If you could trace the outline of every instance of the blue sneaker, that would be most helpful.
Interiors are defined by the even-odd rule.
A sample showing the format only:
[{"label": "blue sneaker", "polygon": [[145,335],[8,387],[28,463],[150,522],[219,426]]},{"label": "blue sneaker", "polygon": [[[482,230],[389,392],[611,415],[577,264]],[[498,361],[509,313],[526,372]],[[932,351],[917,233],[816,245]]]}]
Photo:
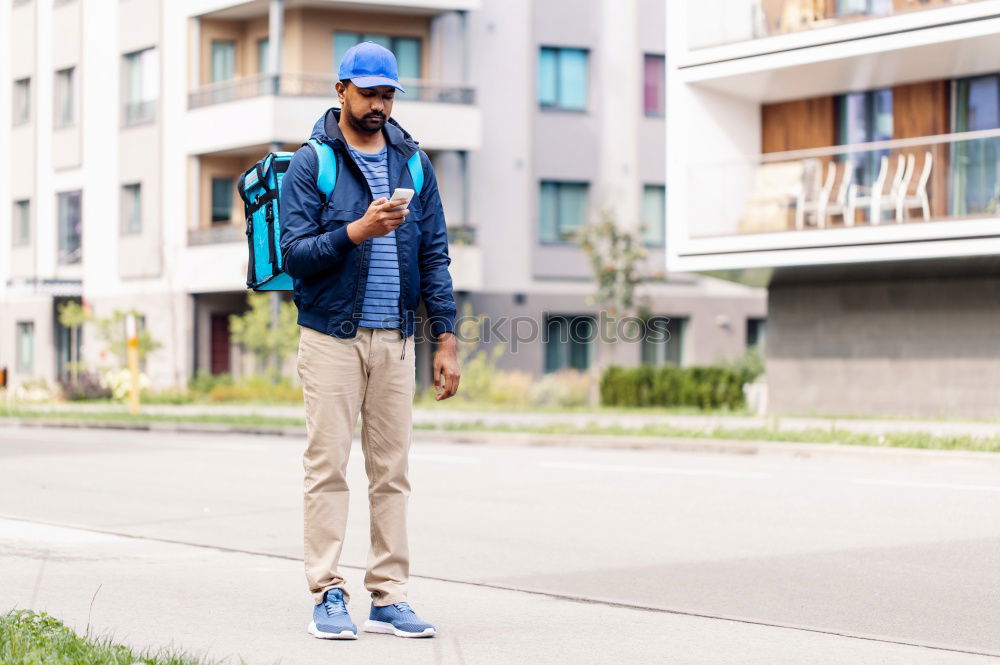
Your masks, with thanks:
[{"label": "blue sneaker", "polygon": [[391,634],[401,637],[433,637],[436,633],[434,626],[420,619],[407,602],[401,602],[382,607],[372,606],[369,618],[366,622],[364,628],[366,632]]},{"label": "blue sneaker", "polygon": [[357,639],[357,629],[352,621],[345,604],[342,589],[336,588],[327,591],[323,602],[315,606],[313,612],[313,618],[307,629],[309,633],[318,638],[325,639]]}]

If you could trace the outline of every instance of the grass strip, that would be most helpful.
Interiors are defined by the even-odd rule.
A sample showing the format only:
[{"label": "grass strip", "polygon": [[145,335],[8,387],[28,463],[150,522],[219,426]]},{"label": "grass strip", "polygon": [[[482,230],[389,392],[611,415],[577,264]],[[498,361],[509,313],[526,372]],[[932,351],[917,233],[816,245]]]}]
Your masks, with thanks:
[{"label": "grass strip", "polygon": [[[898,432],[882,434],[862,433],[834,427],[787,430],[771,427],[733,428],[688,428],[662,424],[649,424],[637,427],[580,425],[566,423],[509,425],[473,421],[469,422],[414,423],[414,429],[424,431],[519,433],[573,436],[639,436],[669,438],[732,440],[755,442],[779,442],[836,444],[858,446],[987,452],[1000,452],[1000,437],[975,437],[968,435],[937,435],[919,432]],[[244,427],[304,427],[304,419],[271,417],[255,415],[194,415],[140,414],[133,416],[126,412],[85,412],[0,409],[0,423],[5,418],[31,420],[62,420],[68,422],[84,422],[98,425],[167,423],[228,425]]]},{"label": "grass strip", "polygon": [[116,643],[109,637],[80,636],[53,616],[28,610],[12,610],[0,616],[0,663],[7,665],[211,665],[222,662],[217,660],[206,660],[181,651],[162,649],[136,651],[129,647]]},{"label": "grass strip", "polygon": [[139,425],[155,423],[210,424],[241,426],[288,427],[304,426],[305,422],[304,418],[262,416],[258,415],[212,414],[195,415],[175,414],[156,414],[140,413],[135,415],[122,411],[72,411],[54,410],[50,411],[26,409],[0,408],[0,419],[49,420],[56,420],[102,424],[132,424]]},{"label": "grass strip", "polygon": [[1000,452],[1000,438],[994,437],[977,438],[968,435],[956,436],[943,436],[917,432],[886,433],[882,435],[856,432],[834,428],[817,428],[798,430],[783,430],[775,428],[685,428],[662,424],[650,424],[639,427],[605,426],[583,426],[566,424],[526,425],[528,426],[472,423],[415,424],[413,429],[475,432],[479,431],[548,434],[574,436],[591,435],[614,436],[646,436],[653,437],[734,440],[759,442],[819,443],[878,447],[989,452]]}]

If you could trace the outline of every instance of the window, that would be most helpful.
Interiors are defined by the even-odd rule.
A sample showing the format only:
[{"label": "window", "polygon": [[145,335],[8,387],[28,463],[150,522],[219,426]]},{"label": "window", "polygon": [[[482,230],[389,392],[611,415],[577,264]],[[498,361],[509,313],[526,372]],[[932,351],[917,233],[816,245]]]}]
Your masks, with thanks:
[{"label": "window", "polygon": [[399,79],[420,79],[422,75],[421,39],[412,37],[400,37],[376,34],[366,34],[350,32],[335,32],[334,37],[334,71],[339,71],[340,63],[345,53],[353,46],[364,41],[370,41],[380,45],[392,51],[397,58]]},{"label": "window", "polygon": [[667,364],[679,366],[683,363],[683,345],[687,319],[680,317],[655,316],[650,318],[646,321],[641,342],[641,363],[657,366]]},{"label": "window", "polygon": [[767,320],[763,318],[748,318],[746,324],[746,343],[748,348],[756,347],[763,348],[766,341],[766,328]]},{"label": "window", "polygon": [[257,64],[259,73],[265,73],[269,72],[269,38],[262,38],[257,41]]},{"label": "window", "polygon": [[665,247],[665,227],[666,187],[662,185],[645,185],[643,189],[642,208],[642,222],[643,226],[641,237],[643,244],[649,247]]},{"label": "window", "polygon": [[588,185],[584,183],[544,181],[540,185],[539,206],[539,238],[542,243],[567,243],[572,241],[585,223],[586,216]]},{"label": "window", "polygon": [[212,40],[211,46],[210,81],[213,83],[230,80],[235,77],[236,47],[236,41]]},{"label": "window", "polygon": [[[893,132],[893,109],[892,90],[888,88],[840,95],[836,99],[838,144],[847,145],[892,139]],[[890,151],[868,151],[838,157],[852,161],[855,170],[854,181],[869,187],[878,175],[881,157]]]},{"label": "window", "polygon": [[121,234],[137,234],[142,232],[142,208],[141,185],[137,183],[133,184],[122,185]]},{"label": "window", "polygon": [[82,234],[81,195],[80,191],[57,193],[58,235],[58,263],[63,265],[80,263],[82,258],[81,243]]},{"label": "window", "polygon": [[[1000,157],[995,140],[955,141],[952,147],[951,163],[952,179],[950,208],[953,215],[986,214],[995,214],[997,202],[997,183],[1000,176]],[[1000,75],[995,74],[955,80],[954,84],[954,109],[953,116],[954,131],[961,132],[1000,128]]]},{"label": "window", "polygon": [[59,129],[74,126],[76,113],[75,68],[58,70],[55,75],[54,106],[54,128]]},{"label": "window", "polygon": [[646,116],[661,117],[665,115],[665,57],[661,55],[654,55],[646,54],[644,58],[644,111]]},{"label": "window", "polygon": [[123,76],[123,121],[126,126],[154,121],[159,89],[159,69],[158,52],[154,47],[143,50],[127,54],[123,58],[124,69]]},{"label": "window", "polygon": [[565,369],[587,370],[590,366],[592,354],[591,350],[596,328],[594,317],[587,315],[576,316],[558,315],[547,316],[545,336],[543,342],[545,349],[545,372],[552,372]]},{"label": "window", "polygon": [[31,107],[30,86],[30,78],[25,78],[14,81],[13,93],[12,124],[16,126],[28,123],[30,120]]},{"label": "window", "polygon": [[14,206],[12,223],[13,233],[13,246],[24,246],[30,244],[31,240],[30,207],[29,200],[14,201]]},{"label": "window", "polygon": [[17,345],[16,366],[18,372],[28,374],[34,371],[34,322],[17,322],[16,341]]},{"label": "window", "polygon": [[586,110],[588,93],[588,52],[583,49],[542,47],[540,52],[538,76],[538,94],[541,107],[563,110]]},{"label": "window", "polygon": [[233,194],[235,183],[233,178],[223,178],[213,177],[211,181],[211,220],[212,224],[223,223],[230,223],[232,216],[232,210]]}]

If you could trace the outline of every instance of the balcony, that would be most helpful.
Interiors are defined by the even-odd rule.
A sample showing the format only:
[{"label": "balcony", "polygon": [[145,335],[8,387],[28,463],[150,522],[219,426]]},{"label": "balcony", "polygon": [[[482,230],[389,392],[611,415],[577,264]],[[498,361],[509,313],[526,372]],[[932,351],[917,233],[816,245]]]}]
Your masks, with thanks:
[{"label": "balcony", "polygon": [[[334,88],[336,81],[334,75],[300,74],[258,74],[207,85],[190,92],[187,134],[189,155],[232,150],[251,145],[278,143],[298,144],[308,138],[308,131],[324,110],[335,103]],[[473,87],[423,80],[402,80],[407,93],[398,95],[392,116],[415,137],[425,150],[469,150],[478,148],[481,142],[481,112],[475,104],[475,91]]]},{"label": "balcony", "polygon": [[[286,0],[287,9],[295,9],[301,7],[319,7],[328,6],[332,8],[366,11],[382,11],[387,10],[425,14],[436,14],[452,11],[473,11],[481,9],[481,0],[350,0],[346,2],[342,0]],[[200,0],[191,4],[188,16],[198,16],[211,15],[227,18],[242,18],[264,16],[268,13],[269,0]]]},{"label": "balcony", "polygon": [[880,18],[910,14],[920,11],[974,3],[983,0],[851,0],[836,2],[824,0],[687,0],[689,49],[700,49],[753,40],[854,24]]},{"label": "balcony", "polygon": [[683,270],[769,266],[972,255],[996,253],[1000,244],[1000,129],[769,154],[757,160],[693,164],[687,167],[682,219],[690,220],[676,256]]}]

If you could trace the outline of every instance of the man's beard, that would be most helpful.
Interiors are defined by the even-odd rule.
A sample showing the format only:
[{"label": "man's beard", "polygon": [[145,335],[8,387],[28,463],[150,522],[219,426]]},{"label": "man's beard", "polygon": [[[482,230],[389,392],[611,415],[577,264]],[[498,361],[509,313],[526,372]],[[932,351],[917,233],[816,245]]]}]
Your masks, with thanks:
[{"label": "man's beard", "polygon": [[359,118],[349,112],[349,118],[352,126],[358,131],[364,133],[373,134],[382,130],[387,120],[385,114],[375,113],[367,114]]}]

